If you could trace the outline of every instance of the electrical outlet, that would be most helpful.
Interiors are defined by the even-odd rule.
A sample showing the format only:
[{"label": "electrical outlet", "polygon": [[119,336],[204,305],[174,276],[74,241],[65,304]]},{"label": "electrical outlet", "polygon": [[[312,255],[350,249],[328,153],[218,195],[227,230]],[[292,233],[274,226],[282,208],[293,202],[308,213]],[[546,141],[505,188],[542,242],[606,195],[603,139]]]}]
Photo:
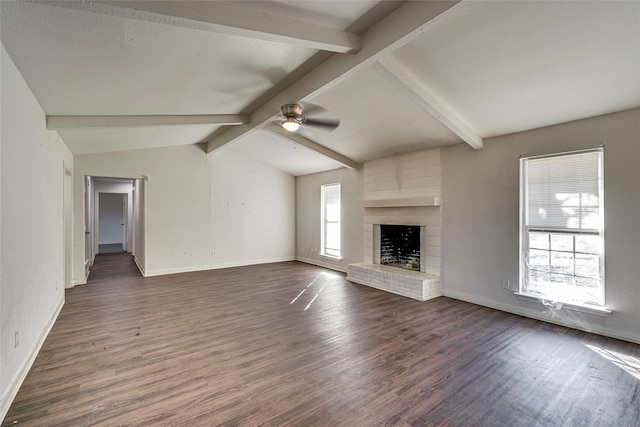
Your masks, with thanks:
[{"label": "electrical outlet", "polygon": [[19,330],[16,330],[14,334],[14,348],[17,348],[19,344]]},{"label": "electrical outlet", "polygon": [[503,280],[502,283],[502,288],[508,290],[510,289],[510,281],[508,280]]}]

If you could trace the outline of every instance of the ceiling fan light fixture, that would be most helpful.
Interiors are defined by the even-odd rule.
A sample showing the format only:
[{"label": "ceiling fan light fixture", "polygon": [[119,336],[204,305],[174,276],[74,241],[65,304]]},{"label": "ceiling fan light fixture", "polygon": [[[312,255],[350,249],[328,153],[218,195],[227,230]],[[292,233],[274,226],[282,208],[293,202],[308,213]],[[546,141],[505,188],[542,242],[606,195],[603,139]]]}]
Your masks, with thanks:
[{"label": "ceiling fan light fixture", "polygon": [[286,130],[290,132],[293,132],[299,129],[300,125],[296,119],[294,118],[288,118],[282,123],[282,127]]}]

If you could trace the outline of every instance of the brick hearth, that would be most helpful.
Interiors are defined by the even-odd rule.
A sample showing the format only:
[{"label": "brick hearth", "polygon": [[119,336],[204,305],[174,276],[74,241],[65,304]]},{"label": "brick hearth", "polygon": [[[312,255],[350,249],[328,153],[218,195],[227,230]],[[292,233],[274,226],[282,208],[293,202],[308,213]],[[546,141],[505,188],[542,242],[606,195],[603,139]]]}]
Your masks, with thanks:
[{"label": "brick hearth", "polygon": [[376,264],[362,263],[348,264],[347,273],[347,280],[356,283],[372,287],[422,301],[437,297],[442,295],[440,277],[435,275],[408,270]]}]

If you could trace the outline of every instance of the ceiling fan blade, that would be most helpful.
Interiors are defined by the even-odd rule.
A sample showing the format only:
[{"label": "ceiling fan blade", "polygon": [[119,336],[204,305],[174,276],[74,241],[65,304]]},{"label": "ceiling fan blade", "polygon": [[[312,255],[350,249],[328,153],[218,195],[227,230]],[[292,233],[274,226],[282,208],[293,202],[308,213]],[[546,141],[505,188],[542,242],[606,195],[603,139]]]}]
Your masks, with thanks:
[{"label": "ceiling fan blade", "polygon": [[307,118],[304,123],[304,125],[317,127],[322,128],[329,130],[333,130],[337,128],[340,124],[340,120],[334,119],[311,119]]},{"label": "ceiling fan blade", "polygon": [[299,102],[303,109],[303,114],[306,115],[304,116],[321,114],[327,112],[328,110],[321,106],[314,104],[306,102]]},{"label": "ceiling fan blade", "polygon": [[313,138],[313,134],[312,133],[309,129],[304,126],[301,126],[295,133],[308,139],[312,139]]}]

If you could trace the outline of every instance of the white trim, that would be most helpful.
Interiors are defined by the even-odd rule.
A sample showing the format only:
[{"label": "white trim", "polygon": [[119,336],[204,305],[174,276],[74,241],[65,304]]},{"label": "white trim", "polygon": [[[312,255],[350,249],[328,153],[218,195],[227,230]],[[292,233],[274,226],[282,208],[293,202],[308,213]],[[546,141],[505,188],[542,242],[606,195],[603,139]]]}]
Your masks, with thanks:
[{"label": "white trim", "polygon": [[320,252],[319,256],[324,257],[330,260],[339,261],[340,261],[344,258],[341,256],[334,256],[329,254],[321,253]]},{"label": "white trim", "polygon": [[147,277],[145,273],[145,270],[139,261],[137,257],[137,256],[134,255],[133,258],[135,263],[143,277]]},{"label": "white trim", "polygon": [[329,269],[340,272],[345,273],[347,272],[346,268],[341,265],[337,265],[324,262],[320,260],[302,257],[296,257],[295,260],[301,262]]},{"label": "white trim", "polygon": [[[611,315],[612,311],[607,309],[603,307],[591,306],[585,304],[573,303],[568,303],[560,301],[551,301],[552,305],[556,303],[567,309],[600,316],[607,317]],[[519,292],[515,292],[514,295],[519,299],[527,301],[532,302],[543,304],[543,301],[546,300],[544,297],[531,294],[523,293]]]},{"label": "white trim", "polygon": [[87,283],[87,279],[85,278],[84,280],[80,280],[74,279],[71,288],[67,288],[65,289],[70,289],[76,286],[82,285],[86,285]]},{"label": "white trim", "polygon": [[365,208],[409,207],[439,207],[441,204],[441,196],[425,196],[423,197],[405,198],[373,199],[363,200],[362,205]]},{"label": "white trim", "polygon": [[521,306],[516,306],[499,302],[469,294],[443,289],[443,296],[479,305],[518,315],[583,331],[597,334],[640,344],[640,333],[637,331],[628,331],[613,329],[584,322],[571,322],[559,317],[555,314],[551,312],[547,313]]},{"label": "white trim", "polygon": [[562,152],[528,156],[520,156],[520,160],[525,160],[545,158],[549,158],[566,155],[581,154],[592,152],[599,152],[597,151],[603,152],[604,145],[593,148]]},{"label": "white trim", "polygon": [[[76,286],[79,285],[85,285],[87,284],[90,273],[90,269],[87,269],[85,266],[86,276],[82,279],[74,279],[72,288]],[[70,289],[72,289],[71,288],[67,288]]]},{"label": "white trim", "polygon": [[206,265],[182,267],[164,269],[152,270],[142,273],[144,277],[150,277],[157,276],[190,272],[213,270],[226,268],[247,266],[252,265],[272,263],[291,261],[295,261],[295,257],[291,256],[292,257],[282,257],[267,259],[253,260],[223,263],[212,265]]},{"label": "white trim", "polygon": [[36,343],[36,344],[28,356],[24,361],[10,382],[8,387],[4,392],[0,401],[0,420],[4,420],[10,407],[33,364],[38,354],[58,317],[65,303],[64,294],[63,297],[56,309],[41,332]]}]

